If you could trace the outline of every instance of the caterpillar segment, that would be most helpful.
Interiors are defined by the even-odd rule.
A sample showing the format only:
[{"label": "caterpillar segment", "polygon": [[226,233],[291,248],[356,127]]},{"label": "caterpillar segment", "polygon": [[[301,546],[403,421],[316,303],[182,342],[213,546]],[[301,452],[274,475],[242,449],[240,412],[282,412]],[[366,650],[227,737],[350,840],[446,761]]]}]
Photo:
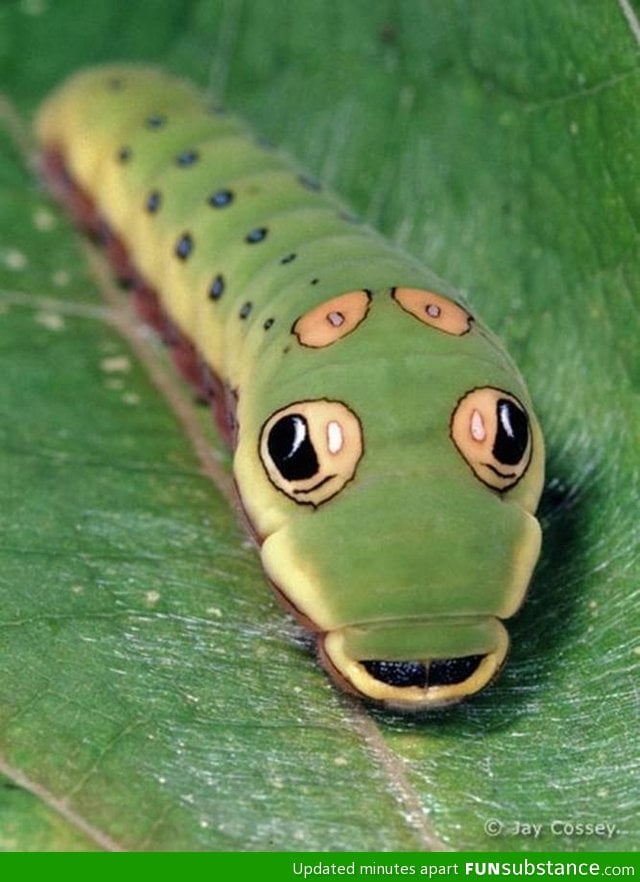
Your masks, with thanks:
[{"label": "caterpillar segment", "polygon": [[534,516],[544,477],[544,443],[526,386],[501,343],[438,277],[353,217],[349,208],[285,155],[256,139],[244,122],[215,108],[189,84],[153,68],[133,65],[109,65],[75,74],[44,102],[35,123],[44,177],[78,224],[104,246],[117,274],[129,281],[138,311],[171,345],[176,364],[212,404],[221,431],[234,450],[234,474],[242,507],[258,543],[265,572],[285,606],[317,637],[320,660],[337,683],[351,693],[400,710],[429,709],[461,700],[487,685],[505,663],[509,641],[503,621],[520,607],[540,551],[540,528]]}]

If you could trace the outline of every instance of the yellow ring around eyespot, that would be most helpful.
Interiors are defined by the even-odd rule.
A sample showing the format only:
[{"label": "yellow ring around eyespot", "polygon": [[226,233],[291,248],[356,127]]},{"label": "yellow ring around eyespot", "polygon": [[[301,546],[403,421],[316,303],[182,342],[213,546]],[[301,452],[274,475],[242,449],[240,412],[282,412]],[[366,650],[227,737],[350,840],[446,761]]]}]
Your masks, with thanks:
[{"label": "yellow ring around eyespot", "polygon": [[[273,486],[298,504],[316,507],[334,497],[354,478],[358,464],[364,453],[364,440],[362,426],[356,414],[342,402],[327,398],[295,402],[273,413],[264,423],[260,433],[259,456],[268,477]],[[306,421],[310,441],[318,461],[318,471],[311,477],[299,480],[289,480],[280,473],[269,452],[269,433],[278,421],[288,416],[299,416]]]},{"label": "yellow ring around eyespot", "polygon": [[[466,393],[458,402],[452,416],[450,426],[450,436],[459,453],[478,479],[487,486],[499,492],[504,492],[515,486],[525,474],[531,461],[533,443],[527,410],[513,394],[497,388],[488,386],[473,389]],[[523,413],[527,421],[528,431],[527,443],[520,461],[512,465],[505,465],[497,461],[492,453],[497,430],[496,404],[501,400],[509,401]]]}]

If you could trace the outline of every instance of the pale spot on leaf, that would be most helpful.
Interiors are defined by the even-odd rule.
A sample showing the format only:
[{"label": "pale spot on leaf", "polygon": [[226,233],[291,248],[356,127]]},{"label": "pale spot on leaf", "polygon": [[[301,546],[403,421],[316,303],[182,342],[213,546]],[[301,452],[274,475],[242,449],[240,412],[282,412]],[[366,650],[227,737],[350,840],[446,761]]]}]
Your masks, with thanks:
[{"label": "pale spot on leaf", "polygon": [[40,16],[48,10],[48,0],[20,0],[19,8],[22,13],[34,17]]},{"label": "pale spot on leaf", "polygon": [[42,311],[36,314],[35,319],[36,322],[43,327],[49,330],[57,332],[63,330],[65,326],[64,317],[56,313]]},{"label": "pale spot on leaf", "polygon": [[67,270],[62,269],[54,272],[51,277],[53,284],[58,287],[63,287],[67,285],[70,280],[70,276]]},{"label": "pale spot on leaf", "polygon": [[17,249],[9,249],[3,253],[3,262],[8,269],[15,271],[19,271],[23,269],[27,266],[28,262],[26,255]]},{"label": "pale spot on leaf", "polygon": [[50,230],[55,226],[56,220],[55,216],[46,208],[40,205],[33,213],[32,218],[34,226],[38,231],[45,232]]},{"label": "pale spot on leaf", "polygon": [[105,358],[100,362],[100,369],[107,373],[125,373],[131,371],[131,361],[127,355],[119,355]]}]

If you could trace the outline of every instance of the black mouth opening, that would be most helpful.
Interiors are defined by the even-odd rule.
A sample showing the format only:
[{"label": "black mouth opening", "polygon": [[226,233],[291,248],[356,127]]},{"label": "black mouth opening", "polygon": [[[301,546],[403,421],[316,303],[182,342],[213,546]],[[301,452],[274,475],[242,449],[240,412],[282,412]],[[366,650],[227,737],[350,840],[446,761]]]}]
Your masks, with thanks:
[{"label": "black mouth opening", "polygon": [[471,655],[450,659],[438,659],[427,662],[407,661],[363,660],[361,663],[372,677],[381,682],[397,688],[404,688],[415,686],[422,688],[458,684],[468,679],[477,669],[486,655]]}]

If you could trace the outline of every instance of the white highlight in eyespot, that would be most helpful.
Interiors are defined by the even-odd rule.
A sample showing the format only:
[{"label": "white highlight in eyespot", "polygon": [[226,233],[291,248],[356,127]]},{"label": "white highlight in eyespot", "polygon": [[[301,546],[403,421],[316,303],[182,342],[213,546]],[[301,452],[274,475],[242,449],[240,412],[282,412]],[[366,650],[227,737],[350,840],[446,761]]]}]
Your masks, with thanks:
[{"label": "white highlight in eyespot", "polygon": [[471,435],[474,440],[478,442],[483,442],[486,438],[486,431],[483,418],[481,414],[478,410],[474,410],[472,414],[470,423]]},{"label": "white highlight in eyespot", "polygon": [[342,449],[344,441],[342,428],[338,422],[334,421],[330,421],[327,426],[327,441],[328,449],[331,454],[337,454]]},{"label": "white highlight in eyespot", "polygon": [[339,327],[344,324],[345,318],[343,314],[337,311],[332,311],[327,315],[327,319],[333,327]]},{"label": "white highlight in eyespot", "polygon": [[514,438],[515,434],[511,422],[510,417],[509,410],[507,406],[501,405],[499,408],[499,419],[502,426],[505,432],[509,438]]},{"label": "white highlight in eyespot", "polygon": [[426,311],[429,316],[433,318],[437,318],[441,316],[441,311],[440,307],[435,304],[430,304],[426,307]]},{"label": "white highlight in eyespot", "polygon": [[300,447],[304,442],[307,436],[306,423],[299,417],[295,416],[293,419],[294,423],[294,437],[290,451],[285,457],[285,459],[289,459],[296,454]]}]

